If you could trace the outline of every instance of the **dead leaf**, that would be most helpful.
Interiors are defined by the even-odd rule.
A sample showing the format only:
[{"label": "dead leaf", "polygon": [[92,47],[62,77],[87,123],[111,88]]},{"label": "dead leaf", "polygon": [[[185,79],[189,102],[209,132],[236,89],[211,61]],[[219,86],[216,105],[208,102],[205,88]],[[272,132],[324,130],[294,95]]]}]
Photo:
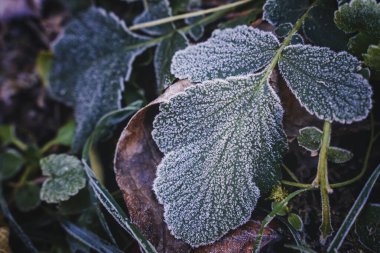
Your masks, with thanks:
[{"label": "dead leaf", "polygon": [[9,246],[9,229],[6,227],[0,227],[0,253],[11,253],[11,250]]}]

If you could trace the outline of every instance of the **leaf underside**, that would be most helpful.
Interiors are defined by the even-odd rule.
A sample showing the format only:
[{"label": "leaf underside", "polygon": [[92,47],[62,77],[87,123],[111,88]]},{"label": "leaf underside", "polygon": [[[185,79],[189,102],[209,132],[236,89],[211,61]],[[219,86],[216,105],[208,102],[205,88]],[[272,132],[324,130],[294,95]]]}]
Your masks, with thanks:
[{"label": "leaf underside", "polygon": [[72,21],[66,28],[63,36],[54,47],[54,62],[50,74],[51,93],[58,100],[75,107],[75,116],[77,124],[73,146],[73,150],[78,150],[82,146],[97,122],[102,116],[110,111],[120,108],[120,102],[123,80],[128,79],[132,68],[131,64],[136,56],[144,51],[146,47],[140,47],[132,49],[127,47],[145,41],[147,38],[133,34],[126,29],[125,24],[118,20],[112,15],[108,15],[104,11],[92,7]]},{"label": "leaf underside", "polygon": [[208,81],[188,89],[160,107],[161,111],[154,122],[153,138],[165,156],[158,169],[154,187],[158,199],[165,207],[165,221],[175,236],[195,246],[212,243],[230,230],[246,222],[249,218],[255,206],[260,193],[267,192],[278,182],[280,175],[278,169],[282,155],[286,148],[286,139],[281,126],[283,110],[276,95],[267,83],[262,83],[263,73],[253,75]]},{"label": "leaf underside", "polygon": [[337,121],[343,123],[349,123],[366,118],[372,106],[371,99],[372,91],[368,81],[355,71],[360,70],[360,62],[354,57],[345,52],[336,53],[327,48],[317,47],[305,45],[293,45],[285,48],[279,63],[279,69],[286,82],[301,104],[312,114],[323,120],[332,121]]},{"label": "leaf underside", "polygon": [[194,82],[201,82],[206,80],[210,80],[218,78],[226,78],[232,76],[243,75],[256,72],[269,64],[275,54],[279,44],[277,39],[271,32],[265,32],[246,26],[239,26],[232,29],[217,30],[213,32],[212,37],[205,42],[190,46],[183,50],[177,52],[172,60],[171,71],[175,76],[181,79],[188,79]]}]

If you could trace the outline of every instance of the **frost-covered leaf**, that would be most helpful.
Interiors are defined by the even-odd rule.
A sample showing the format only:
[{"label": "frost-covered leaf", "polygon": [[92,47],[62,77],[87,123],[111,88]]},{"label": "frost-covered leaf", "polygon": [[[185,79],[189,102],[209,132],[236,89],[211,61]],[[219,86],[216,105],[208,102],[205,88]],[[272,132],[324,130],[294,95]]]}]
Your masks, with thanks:
[{"label": "frost-covered leaf", "polygon": [[282,75],[290,88],[302,105],[312,114],[323,120],[332,121],[337,121],[343,123],[350,123],[354,121],[359,121],[366,118],[372,106],[371,96],[372,92],[371,88],[367,80],[361,75],[355,72],[360,69],[360,63],[356,58],[345,52],[336,53],[327,48],[315,47],[307,45],[292,45],[285,48],[279,63],[279,68]]},{"label": "frost-covered leaf", "polygon": [[273,25],[277,26],[284,23],[293,23],[293,24],[297,21],[300,16],[302,16],[307,9],[309,5],[309,0],[267,0],[263,8],[264,12],[263,14],[263,18]]},{"label": "frost-covered leaf", "polygon": [[78,193],[81,188],[85,187],[86,182],[86,178],[83,166],[82,164],[76,157],[64,154],[54,155],[54,154],[44,158],[40,161],[42,173],[44,176],[48,176],[49,178],[45,180],[42,186],[40,194],[40,198],[45,201],[49,203],[58,203],[62,201],[67,200],[72,196]]},{"label": "frost-covered leaf", "polygon": [[285,38],[289,33],[292,29],[293,28],[293,24],[291,23],[283,23],[279,25],[274,29],[274,33],[275,33],[277,37],[281,38]]},{"label": "frost-covered leaf", "polygon": [[175,52],[184,48],[189,44],[186,38],[183,34],[179,32],[175,32],[173,35],[163,40],[157,47],[155,52],[154,63],[157,84],[158,90],[162,90],[172,83],[174,81],[175,77],[171,74],[170,70],[170,66],[172,61],[172,57],[174,56]]},{"label": "frost-covered leaf", "polygon": [[[141,14],[134,19],[134,24],[138,24],[152,21],[164,18],[171,16],[171,10],[170,5],[168,0],[145,0],[146,4],[145,9]],[[140,29],[150,35],[160,35],[171,32],[174,27],[172,23],[168,23],[160,25],[146,28]]]},{"label": "frost-covered leaf", "polygon": [[278,181],[280,176],[279,167],[282,155],[286,148],[286,139],[281,126],[283,111],[278,98],[265,79],[263,73],[241,77],[232,77],[225,80],[219,79],[191,87],[160,106],[160,114],[156,117],[152,134],[158,146],[165,156],[158,168],[154,188],[159,201],[164,205],[166,223],[175,236],[195,246],[208,244],[216,240],[232,229],[248,221],[260,194],[269,192]]},{"label": "frost-covered leaf", "polygon": [[321,148],[322,134],[323,134],[321,130],[315,127],[306,127],[299,130],[299,134],[297,138],[298,142],[299,145],[306,149],[310,151],[317,151]]},{"label": "frost-covered leaf", "polygon": [[240,26],[230,29],[218,30],[214,31],[211,38],[205,42],[190,46],[183,50],[177,52],[172,60],[171,71],[175,76],[181,79],[189,79],[193,82],[198,82],[220,78],[242,75],[255,72],[269,64],[275,54],[278,47],[279,43],[275,36],[269,32],[265,32],[246,26]]},{"label": "frost-covered leaf", "polygon": [[364,60],[366,65],[373,69],[380,71],[380,44],[376,45],[371,45],[368,49],[367,53],[363,55]]},{"label": "frost-covered leaf", "polygon": [[75,116],[77,125],[72,149],[77,150],[82,146],[98,120],[106,113],[119,108],[123,79],[128,79],[132,68],[131,64],[137,55],[143,52],[146,47],[135,45],[147,41],[147,38],[133,34],[127,30],[124,23],[116,19],[113,14],[109,15],[103,11],[92,7],[72,21],[66,28],[63,36],[54,47],[54,60],[50,75],[51,92],[54,97],[66,104],[75,107]]},{"label": "frost-covered leaf", "polygon": [[330,146],[328,149],[327,156],[329,161],[335,163],[343,163],[347,162],[352,159],[353,155],[349,150],[344,149],[336,147]]},{"label": "frost-covered leaf", "polygon": [[345,4],[339,7],[339,10],[335,14],[335,22],[338,27],[342,30],[347,33],[359,32],[363,32],[368,34],[374,37],[380,38],[380,4],[375,1],[377,0],[352,0],[349,4]]},{"label": "frost-covered leaf", "polygon": [[347,44],[350,36],[346,34],[337,27],[334,22],[334,13],[337,7],[335,2],[331,0],[319,0],[317,5],[312,8],[309,12],[307,16],[304,21],[303,30],[305,35],[310,41],[319,46],[325,46],[337,51],[347,50]]}]

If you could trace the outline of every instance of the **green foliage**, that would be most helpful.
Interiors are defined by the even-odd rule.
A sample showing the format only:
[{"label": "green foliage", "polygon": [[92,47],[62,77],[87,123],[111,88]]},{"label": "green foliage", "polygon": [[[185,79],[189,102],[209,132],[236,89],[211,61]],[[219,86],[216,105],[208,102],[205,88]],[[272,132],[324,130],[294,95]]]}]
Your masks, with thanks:
[{"label": "green foliage", "polygon": [[77,123],[73,145],[73,150],[78,151],[82,146],[98,120],[105,114],[120,107],[123,80],[128,80],[131,72],[133,60],[147,48],[140,43],[146,42],[147,38],[132,33],[126,29],[125,24],[112,15],[106,13],[102,10],[93,7],[81,14],[70,22],[65,29],[65,34],[54,47],[54,58],[50,76],[51,91],[55,98],[75,108],[75,118]]},{"label": "green foliage", "polygon": [[8,179],[12,177],[18,173],[24,164],[25,162],[24,158],[17,152],[15,151],[9,150],[3,153],[0,153],[0,181]]},{"label": "green foliage", "polygon": [[17,207],[20,211],[27,212],[32,210],[39,206],[40,202],[41,202],[40,197],[40,189],[36,184],[32,183],[26,183],[26,184],[22,186],[18,189],[17,190],[15,197],[15,202]]},{"label": "green foliage", "polygon": [[309,0],[267,0],[263,8],[264,12],[263,15],[263,19],[267,20],[270,23],[275,26],[286,23],[290,23],[294,24],[298,19],[300,17],[304,14],[307,9],[309,4]]},{"label": "green foliage", "polygon": [[299,130],[299,134],[297,138],[298,142],[299,145],[306,149],[310,151],[317,151],[319,150],[321,146],[322,136],[322,131],[319,129],[315,127],[306,127]]},{"label": "green foliage", "polygon": [[2,146],[6,146],[12,143],[13,143],[14,139],[16,138],[15,133],[14,127],[10,125],[0,125],[0,142]]},{"label": "green foliage", "polygon": [[364,60],[367,66],[378,71],[380,71],[380,44],[376,45],[373,45],[369,46],[367,53],[363,55]]},{"label": "green foliage", "polygon": [[352,159],[353,155],[351,152],[345,149],[330,146],[328,149],[327,156],[328,160],[334,163],[344,163]]},{"label": "green foliage", "polygon": [[374,252],[380,252],[380,205],[377,203],[369,203],[362,212],[356,221],[355,226],[355,231],[358,237],[360,242],[367,248],[368,248]]},{"label": "green foliage", "polygon": [[290,213],[288,216],[288,221],[296,230],[301,231],[303,230],[303,225],[304,227],[302,219],[296,214],[294,213]]},{"label": "green foliage", "polygon": [[[161,105],[159,114],[154,121],[153,137],[161,151],[167,154],[158,168],[157,177],[154,184],[154,189],[160,202],[165,205],[165,220],[174,235],[195,246],[207,244],[219,238],[232,228],[239,226],[248,220],[261,192],[269,192],[274,185],[278,183],[280,162],[282,154],[286,149],[286,138],[281,128],[282,110],[278,98],[267,82],[262,83],[264,73],[242,77],[237,77],[205,82],[200,85],[187,89],[186,93],[176,96],[167,104]],[[197,218],[193,218],[194,213],[198,213]]]},{"label": "green foliage", "polygon": [[76,195],[80,189],[84,187],[86,183],[85,173],[84,172],[82,163],[75,157],[64,154],[58,155],[51,155],[42,159],[40,163],[41,163],[41,169],[44,176],[48,176],[49,178],[45,180],[42,186],[40,194],[40,198],[45,201],[49,203],[58,203],[67,200],[72,196]]}]

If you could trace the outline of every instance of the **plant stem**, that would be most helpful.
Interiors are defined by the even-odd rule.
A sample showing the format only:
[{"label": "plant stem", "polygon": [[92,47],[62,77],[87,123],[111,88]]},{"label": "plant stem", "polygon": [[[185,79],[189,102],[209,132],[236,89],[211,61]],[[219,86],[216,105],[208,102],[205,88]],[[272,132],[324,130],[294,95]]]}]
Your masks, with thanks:
[{"label": "plant stem", "polygon": [[309,188],[313,186],[311,184],[307,184],[295,182],[284,180],[281,181],[282,184],[296,187],[301,188]]},{"label": "plant stem", "polygon": [[370,155],[372,151],[373,146],[376,141],[380,136],[380,132],[375,135],[375,123],[373,115],[371,113],[371,130],[369,143],[366,152],[363,165],[361,171],[358,175],[353,178],[339,183],[331,184],[332,189],[333,188],[338,188],[346,186],[351,184],[361,179],[364,175],[368,168],[368,164]]},{"label": "plant stem", "polygon": [[300,183],[300,182],[296,175],[284,164],[282,164],[282,166],[284,169],[295,182]]},{"label": "plant stem", "polygon": [[333,192],[331,188],[328,181],[328,171],[327,154],[330,143],[331,133],[331,122],[325,121],[323,126],[323,130],[322,143],[320,151],[316,178],[314,180],[312,184],[315,188],[319,186],[321,195],[322,215],[322,223],[320,227],[321,235],[320,240],[323,245],[325,242],[327,237],[330,236],[333,230],[331,224],[331,218],[329,202],[329,198],[328,194]]},{"label": "plant stem", "polygon": [[211,13],[229,9],[245,4],[252,1],[253,0],[242,0],[237,2],[228,4],[205,10],[201,10],[187,13],[160,19],[135,25],[129,27],[129,30],[133,31],[145,28],[156,26],[175,21],[188,18],[199,16]]},{"label": "plant stem", "polygon": [[12,143],[18,148],[22,151],[26,151],[27,149],[27,145],[17,138],[16,138],[12,140]]}]

